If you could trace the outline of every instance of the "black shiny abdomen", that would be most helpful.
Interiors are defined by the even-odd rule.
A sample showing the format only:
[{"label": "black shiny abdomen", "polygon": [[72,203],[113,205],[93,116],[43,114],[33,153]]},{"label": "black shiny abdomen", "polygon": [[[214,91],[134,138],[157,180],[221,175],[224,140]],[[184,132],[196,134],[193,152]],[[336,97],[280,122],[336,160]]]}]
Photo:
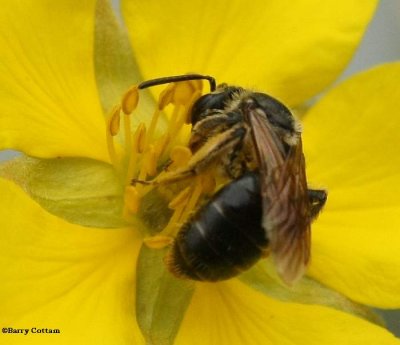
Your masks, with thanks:
[{"label": "black shiny abdomen", "polygon": [[210,281],[216,281],[230,278],[251,267],[260,259],[268,244],[265,233],[261,226],[262,212],[259,179],[256,173],[248,172],[240,178],[232,182],[219,191],[208,203],[199,210],[189,222],[182,227],[173,244],[168,256],[168,266],[175,275],[195,280]]}]

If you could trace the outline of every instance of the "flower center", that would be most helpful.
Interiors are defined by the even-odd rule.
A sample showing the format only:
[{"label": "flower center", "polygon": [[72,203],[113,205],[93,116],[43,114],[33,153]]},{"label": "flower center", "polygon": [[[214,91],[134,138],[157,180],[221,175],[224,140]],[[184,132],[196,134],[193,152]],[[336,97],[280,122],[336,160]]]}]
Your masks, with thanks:
[{"label": "flower center", "polygon": [[[190,111],[194,102],[202,95],[202,82],[198,80],[171,83],[160,92],[150,123],[140,122],[132,132],[131,125],[133,115],[140,119],[138,107],[141,90],[135,85],[125,93],[120,104],[114,107],[108,118],[106,135],[109,155],[112,163],[124,182],[125,190],[124,201],[124,219],[138,218],[147,225],[148,230],[145,235],[144,243],[153,248],[161,248],[171,243],[178,230],[193,212],[204,194],[213,193],[215,186],[215,181],[210,172],[194,175],[196,176],[170,181],[164,177],[182,168],[190,161],[192,154],[187,145],[190,132]],[[167,124],[163,129],[161,124],[167,117]],[[155,221],[154,217],[160,218]]]}]

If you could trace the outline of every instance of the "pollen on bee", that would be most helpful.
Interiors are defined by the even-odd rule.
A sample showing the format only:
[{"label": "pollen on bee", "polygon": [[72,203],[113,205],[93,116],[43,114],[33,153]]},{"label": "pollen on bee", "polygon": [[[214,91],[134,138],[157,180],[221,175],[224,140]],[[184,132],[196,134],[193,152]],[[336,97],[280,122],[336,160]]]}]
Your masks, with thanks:
[{"label": "pollen on bee", "polygon": [[202,179],[201,180],[202,187],[203,189],[203,193],[208,194],[209,194],[213,193],[216,187],[216,181],[214,176],[210,173],[206,174],[204,174]]}]

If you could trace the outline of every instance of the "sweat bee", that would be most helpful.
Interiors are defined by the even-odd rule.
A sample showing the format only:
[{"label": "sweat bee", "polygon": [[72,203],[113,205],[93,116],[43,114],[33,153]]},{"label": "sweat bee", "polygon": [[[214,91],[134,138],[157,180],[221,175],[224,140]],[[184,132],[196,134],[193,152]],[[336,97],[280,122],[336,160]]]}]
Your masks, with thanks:
[{"label": "sweat bee", "polygon": [[186,167],[165,173],[157,183],[172,183],[201,173],[211,166],[217,166],[231,181],[215,195],[180,229],[167,255],[168,268],[175,275],[201,281],[216,281],[230,278],[249,268],[261,258],[271,253],[278,273],[285,282],[292,283],[303,275],[310,258],[310,224],[325,204],[327,197],[326,190],[308,190],[300,127],[287,107],[269,95],[223,84],[217,86],[213,77],[190,74],[151,80],[140,84],[139,88],[186,80],[204,79],[209,81],[211,92],[200,97],[193,105],[190,116],[192,128],[189,146],[193,155]]}]

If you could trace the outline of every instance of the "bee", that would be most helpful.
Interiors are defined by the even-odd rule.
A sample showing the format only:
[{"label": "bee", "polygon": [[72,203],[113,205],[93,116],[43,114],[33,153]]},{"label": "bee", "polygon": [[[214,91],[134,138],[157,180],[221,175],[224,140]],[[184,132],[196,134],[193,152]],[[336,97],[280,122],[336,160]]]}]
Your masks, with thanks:
[{"label": "bee", "polygon": [[[220,190],[201,208],[195,214],[180,230],[166,258],[167,265],[174,275],[198,281],[219,281],[234,277],[253,266],[258,260],[268,255],[270,242],[262,225],[263,211],[260,183],[260,176],[258,172],[248,171],[244,175],[228,184]],[[311,221],[319,212],[326,199],[326,192],[322,190],[307,190],[307,196],[311,206],[310,214]]]},{"label": "bee", "polygon": [[176,276],[205,281],[216,281],[231,278],[248,269],[260,259],[271,253],[278,273],[288,285],[300,278],[304,273],[310,258],[310,224],[319,213],[327,200],[326,190],[308,190],[300,127],[287,107],[276,99],[266,94],[224,84],[217,86],[213,77],[194,74],[150,80],[141,84],[139,88],[178,81],[204,79],[209,81],[211,92],[200,97],[193,105],[190,116],[192,130],[189,145],[193,155],[186,166],[164,174],[154,183],[171,183],[197,175],[214,166],[231,180],[180,229],[167,255],[166,262],[170,271]]}]

